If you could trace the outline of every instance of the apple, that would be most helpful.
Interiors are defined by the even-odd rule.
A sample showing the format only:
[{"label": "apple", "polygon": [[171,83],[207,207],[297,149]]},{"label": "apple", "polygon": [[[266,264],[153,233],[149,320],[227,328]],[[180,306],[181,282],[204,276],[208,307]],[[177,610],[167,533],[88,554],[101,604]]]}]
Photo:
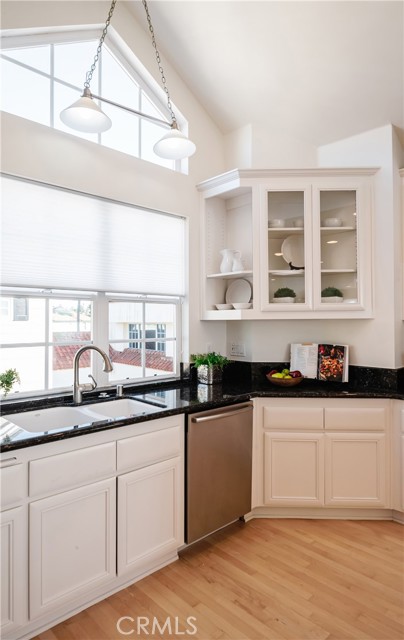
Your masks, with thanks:
[{"label": "apple", "polygon": [[290,373],[289,369],[286,368],[282,370],[282,373],[286,375],[288,375]]},{"label": "apple", "polygon": [[290,376],[293,378],[298,378],[303,376],[299,370],[293,370],[295,371],[290,371]]}]

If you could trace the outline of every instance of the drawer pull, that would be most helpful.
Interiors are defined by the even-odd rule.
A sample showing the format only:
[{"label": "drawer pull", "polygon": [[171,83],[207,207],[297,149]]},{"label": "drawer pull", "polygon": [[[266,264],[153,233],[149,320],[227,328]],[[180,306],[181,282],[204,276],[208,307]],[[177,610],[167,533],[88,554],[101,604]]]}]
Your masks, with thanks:
[{"label": "drawer pull", "polygon": [[0,461],[0,468],[4,468],[17,464],[17,458],[15,457],[9,457],[11,458],[6,458]]}]

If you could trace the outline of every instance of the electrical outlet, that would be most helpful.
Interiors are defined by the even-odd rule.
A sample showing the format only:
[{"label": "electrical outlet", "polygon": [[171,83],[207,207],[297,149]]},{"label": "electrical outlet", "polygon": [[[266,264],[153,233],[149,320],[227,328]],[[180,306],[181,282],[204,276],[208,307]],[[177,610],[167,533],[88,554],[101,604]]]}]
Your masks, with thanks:
[{"label": "electrical outlet", "polygon": [[230,355],[234,356],[245,357],[245,344],[241,343],[231,343]]}]

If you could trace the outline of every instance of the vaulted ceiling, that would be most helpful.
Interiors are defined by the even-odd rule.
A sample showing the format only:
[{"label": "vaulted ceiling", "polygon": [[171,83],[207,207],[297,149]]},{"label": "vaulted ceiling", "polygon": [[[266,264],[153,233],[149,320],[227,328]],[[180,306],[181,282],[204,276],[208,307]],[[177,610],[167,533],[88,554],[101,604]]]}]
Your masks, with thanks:
[{"label": "vaulted ceiling", "polygon": [[[214,0],[149,0],[149,8],[162,57],[170,61],[220,128],[225,133],[251,123],[262,125],[304,139],[317,146],[390,123],[404,131],[404,59],[403,55],[404,5],[403,1],[330,1]],[[128,4],[140,23],[146,23],[141,0],[131,0]]]}]

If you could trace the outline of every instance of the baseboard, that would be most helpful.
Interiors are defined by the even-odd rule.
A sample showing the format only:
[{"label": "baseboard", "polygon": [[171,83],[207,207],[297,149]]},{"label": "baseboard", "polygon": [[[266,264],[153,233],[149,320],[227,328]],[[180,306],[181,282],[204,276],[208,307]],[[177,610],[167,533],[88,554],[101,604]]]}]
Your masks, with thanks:
[{"label": "baseboard", "polygon": [[404,525],[404,513],[389,509],[329,508],[323,507],[315,508],[293,508],[287,507],[283,508],[261,507],[257,507],[244,517],[246,521],[256,518],[290,518],[313,519],[335,519],[358,520],[393,520]]}]

